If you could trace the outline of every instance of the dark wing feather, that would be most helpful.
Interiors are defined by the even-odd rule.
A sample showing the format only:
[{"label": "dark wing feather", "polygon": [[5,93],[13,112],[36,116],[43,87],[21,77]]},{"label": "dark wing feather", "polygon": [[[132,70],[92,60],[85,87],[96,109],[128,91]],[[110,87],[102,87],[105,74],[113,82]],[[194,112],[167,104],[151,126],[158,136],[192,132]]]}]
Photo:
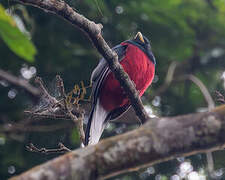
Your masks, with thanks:
[{"label": "dark wing feather", "polygon": [[[96,67],[92,73],[91,77],[92,87],[92,103],[95,104],[98,96],[99,91],[103,81],[110,71],[108,64],[104,58],[102,58],[99,62],[98,66]],[[127,46],[128,45],[118,45],[111,49],[113,50],[117,53],[119,61],[120,62],[123,58],[125,54]]]}]

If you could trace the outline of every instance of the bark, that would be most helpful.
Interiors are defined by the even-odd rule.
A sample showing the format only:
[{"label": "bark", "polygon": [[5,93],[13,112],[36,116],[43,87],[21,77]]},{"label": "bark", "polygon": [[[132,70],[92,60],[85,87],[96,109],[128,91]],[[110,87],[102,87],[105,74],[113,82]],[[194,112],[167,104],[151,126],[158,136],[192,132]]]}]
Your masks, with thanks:
[{"label": "bark", "polygon": [[130,132],[100,141],[97,145],[79,149],[36,167],[22,174],[10,179],[13,180],[47,180],[70,179],[76,180],[101,179],[107,178],[126,172],[133,171],[175,158],[181,156],[188,156],[200,153],[222,149],[225,147],[225,104],[213,110],[212,112],[198,113],[174,117],[167,117],[153,120],[146,123],[139,128]]}]

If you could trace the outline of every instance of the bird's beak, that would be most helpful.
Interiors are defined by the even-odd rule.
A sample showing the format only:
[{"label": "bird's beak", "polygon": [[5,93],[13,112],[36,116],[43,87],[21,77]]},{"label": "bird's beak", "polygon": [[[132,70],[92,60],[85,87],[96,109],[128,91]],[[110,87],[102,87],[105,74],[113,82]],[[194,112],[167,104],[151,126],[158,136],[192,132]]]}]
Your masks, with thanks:
[{"label": "bird's beak", "polygon": [[145,43],[143,36],[141,32],[138,32],[135,37],[134,39],[136,40],[140,40],[141,42]]}]

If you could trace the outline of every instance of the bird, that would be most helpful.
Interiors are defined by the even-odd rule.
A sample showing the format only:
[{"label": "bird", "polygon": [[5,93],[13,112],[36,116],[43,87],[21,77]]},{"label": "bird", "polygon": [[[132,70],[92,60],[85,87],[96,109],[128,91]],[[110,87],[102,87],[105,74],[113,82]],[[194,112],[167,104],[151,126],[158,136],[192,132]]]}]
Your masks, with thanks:
[{"label": "bird", "polygon": [[[125,92],[118,81],[113,74],[110,69],[105,59],[101,58],[97,66],[93,71],[91,75],[91,82],[92,86],[91,95],[91,110],[89,114],[88,120],[85,132],[85,139],[84,144],[85,146],[97,144],[108,122],[117,118],[124,114],[131,106],[130,102]],[[118,59],[124,70],[128,74],[130,78],[133,82],[138,92],[140,97],[141,97],[152,82],[154,77],[156,61],[153,53],[151,49],[150,41],[140,32],[138,32],[133,39],[126,40],[113,48],[111,49],[116,52],[118,56]]]}]

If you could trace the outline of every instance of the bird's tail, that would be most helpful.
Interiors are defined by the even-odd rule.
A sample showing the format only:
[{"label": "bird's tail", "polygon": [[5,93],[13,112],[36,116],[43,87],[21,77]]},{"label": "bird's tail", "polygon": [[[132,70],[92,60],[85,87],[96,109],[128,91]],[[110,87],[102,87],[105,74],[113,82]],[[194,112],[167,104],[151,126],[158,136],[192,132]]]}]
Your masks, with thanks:
[{"label": "bird's tail", "polygon": [[107,123],[106,120],[107,116],[109,113],[103,108],[99,102],[99,99],[98,99],[96,104],[93,108],[89,116],[87,127],[85,133],[85,146],[90,145],[92,145],[97,144],[100,138]]}]

